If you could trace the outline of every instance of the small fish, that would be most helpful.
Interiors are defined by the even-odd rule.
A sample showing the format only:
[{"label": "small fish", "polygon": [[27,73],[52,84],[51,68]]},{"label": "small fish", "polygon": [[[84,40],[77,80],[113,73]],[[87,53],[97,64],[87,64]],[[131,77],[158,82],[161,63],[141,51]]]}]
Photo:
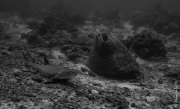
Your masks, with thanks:
[{"label": "small fish", "polygon": [[75,70],[64,67],[64,68],[57,67],[49,64],[49,62],[44,56],[44,60],[45,64],[43,65],[38,64],[28,61],[28,59],[24,52],[22,52],[23,57],[24,56],[26,63],[27,66],[31,67],[36,70],[40,72],[39,73],[43,76],[52,80],[54,79],[58,80],[63,79],[69,79],[75,76],[79,73],[81,72],[79,70]]}]

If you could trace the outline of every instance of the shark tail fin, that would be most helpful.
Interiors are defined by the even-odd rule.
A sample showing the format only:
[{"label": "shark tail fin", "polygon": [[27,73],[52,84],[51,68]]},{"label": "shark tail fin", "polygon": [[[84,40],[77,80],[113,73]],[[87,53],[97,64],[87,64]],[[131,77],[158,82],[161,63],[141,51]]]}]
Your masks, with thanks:
[{"label": "shark tail fin", "polygon": [[45,57],[44,58],[44,65],[49,65],[50,64],[48,59]]}]

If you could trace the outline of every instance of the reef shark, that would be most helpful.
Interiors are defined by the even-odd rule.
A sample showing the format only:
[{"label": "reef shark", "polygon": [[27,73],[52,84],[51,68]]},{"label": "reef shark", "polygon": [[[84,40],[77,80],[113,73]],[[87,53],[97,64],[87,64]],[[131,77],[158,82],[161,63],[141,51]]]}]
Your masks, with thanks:
[{"label": "reef shark", "polygon": [[22,55],[24,56],[26,63],[27,66],[31,67],[36,70],[43,76],[51,80],[55,80],[54,79],[56,80],[69,79],[75,76],[79,73],[81,72],[78,70],[70,69],[66,67],[60,68],[62,67],[57,67],[49,64],[49,60],[48,62],[47,58],[44,57],[44,65],[37,64],[33,62],[30,62],[24,52],[22,50]]}]

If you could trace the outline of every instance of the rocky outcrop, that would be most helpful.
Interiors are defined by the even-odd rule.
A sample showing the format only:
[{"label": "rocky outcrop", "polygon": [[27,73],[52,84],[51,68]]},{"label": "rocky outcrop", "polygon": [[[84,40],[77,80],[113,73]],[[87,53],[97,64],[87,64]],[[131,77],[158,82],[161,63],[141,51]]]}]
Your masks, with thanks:
[{"label": "rocky outcrop", "polygon": [[144,30],[139,34],[134,35],[136,36],[131,37],[125,41],[127,42],[123,43],[132,51],[135,52],[136,55],[144,59],[149,59],[153,57],[161,57],[165,58],[167,53],[166,48],[162,40],[149,31]]},{"label": "rocky outcrop", "polygon": [[128,50],[117,37],[110,34],[103,33],[96,36],[96,39],[88,61],[87,64],[88,67],[97,74],[103,76],[111,78],[122,79],[136,78],[140,74],[139,71],[139,67],[135,60],[132,56]]}]

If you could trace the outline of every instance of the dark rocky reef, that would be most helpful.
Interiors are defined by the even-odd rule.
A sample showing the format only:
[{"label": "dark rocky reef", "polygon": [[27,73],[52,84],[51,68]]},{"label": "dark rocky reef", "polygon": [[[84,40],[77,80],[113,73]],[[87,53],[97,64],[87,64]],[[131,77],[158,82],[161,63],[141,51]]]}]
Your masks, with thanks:
[{"label": "dark rocky reef", "polygon": [[76,32],[77,30],[77,28],[69,21],[64,17],[53,15],[51,15],[47,17],[43,20],[45,21],[41,23],[38,28],[38,32],[40,35],[44,35],[48,33],[49,32],[53,34],[59,31],[60,30],[67,30],[69,32]]},{"label": "dark rocky reef", "polygon": [[[44,42],[44,38],[43,40],[42,36],[38,35],[34,33],[33,33],[26,35],[27,34],[23,34],[28,37],[26,37],[27,39],[27,43],[31,45],[35,45],[42,44]],[[21,34],[21,36],[22,36],[22,35]]]},{"label": "dark rocky reef", "polygon": [[126,46],[128,48],[134,52],[140,57],[144,59],[149,59],[153,57],[161,57],[165,58],[167,53],[166,48],[162,40],[155,35],[151,32],[145,30],[144,29],[141,33],[136,35],[132,37],[129,37],[124,43]]},{"label": "dark rocky reef", "polygon": [[169,35],[173,33],[179,33],[180,29],[179,25],[174,22],[171,22],[167,20],[163,21],[164,20],[159,20],[155,21],[153,25],[153,29],[157,32],[162,34]]},{"label": "dark rocky reef", "polygon": [[[38,35],[46,35],[48,33],[55,34],[59,32],[60,31],[64,31],[64,30],[69,32],[70,33],[76,32],[78,31],[77,26],[85,24],[85,17],[81,14],[77,12],[69,7],[64,6],[61,2],[58,2],[58,3],[54,5],[47,9],[43,10],[45,12],[43,13],[38,13],[42,16],[43,20],[42,22],[35,21],[35,20],[27,22],[27,26],[28,24],[30,28],[36,30]],[[38,16],[37,14],[36,16]]]},{"label": "dark rocky reef", "polygon": [[110,78],[117,79],[133,79],[137,78],[140,74],[139,69],[139,67],[135,60],[132,56],[129,51],[116,36],[111,35],[111,34],[104,33],[96,36],[96,39],[92,50],[90,53],[89,59],[87,63],[87,66],[94,72],[99,75]]}]

